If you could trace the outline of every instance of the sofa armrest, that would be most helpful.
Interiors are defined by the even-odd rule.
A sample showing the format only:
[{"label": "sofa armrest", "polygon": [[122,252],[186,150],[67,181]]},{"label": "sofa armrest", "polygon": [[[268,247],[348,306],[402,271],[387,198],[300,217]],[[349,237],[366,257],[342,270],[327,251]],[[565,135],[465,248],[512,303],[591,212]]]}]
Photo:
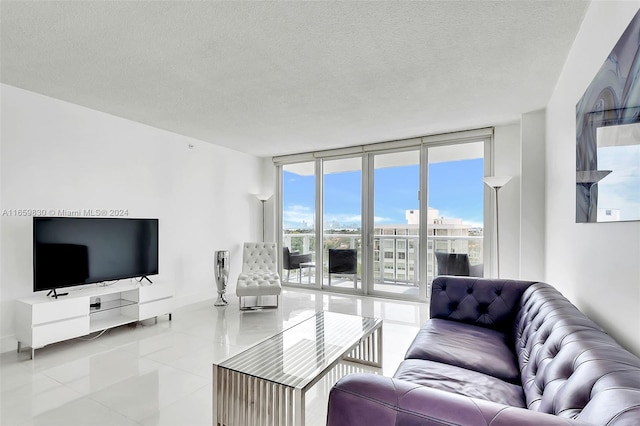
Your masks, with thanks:
[{"label": "sofa armrest", "polygon": [[489,328],[510,334],[513,326],[513,322],[519,306],[519,302],[523,293],[533,282],[525,281],[498,279],[490,279],[454,276],[440,276],[433,279],[430,302],[430,312],[431,318],[447,319]]},{"label": "sofa armrest", "polygon": [[426,387],[406,381],[365,373],[347,375],[337,383],[330,391],[327,418],[327,426],[399,426],[456,424],[461,425],[521,426],[556,425],[585,425],[584,423],[522,408],[511,407],[489,401],[473,398]]}]

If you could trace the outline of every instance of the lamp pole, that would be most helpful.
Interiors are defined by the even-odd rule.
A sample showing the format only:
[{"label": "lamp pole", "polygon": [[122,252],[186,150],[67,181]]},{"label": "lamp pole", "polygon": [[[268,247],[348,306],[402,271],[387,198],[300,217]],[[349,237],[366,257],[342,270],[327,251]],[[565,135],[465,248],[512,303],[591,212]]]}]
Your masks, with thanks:
[{"label": "lamp pole", "polygon": [[261,203],[262,205],[262,242],[265,242],[265,223],[266,225],[265,216],[265,204],[272,196],[272,194],[256,194],[256,196]]},{"label": "lamp pole", "polygon": [[496,272],[497,278],[500,278],[500,265],[499,258],[500,254],[499,247],[499,207],[498,194],[499,190],[511,180],[511,176],[488,176],[483,179],[485,184],[490,187],[491,187],[494,193],[495,200],[496,234]]},{"label": "lamp pole", "polygon": [[266,241],[265,240],[265,204],[267,200],[263,199],[261,199],[262,207],[262,242]]}]

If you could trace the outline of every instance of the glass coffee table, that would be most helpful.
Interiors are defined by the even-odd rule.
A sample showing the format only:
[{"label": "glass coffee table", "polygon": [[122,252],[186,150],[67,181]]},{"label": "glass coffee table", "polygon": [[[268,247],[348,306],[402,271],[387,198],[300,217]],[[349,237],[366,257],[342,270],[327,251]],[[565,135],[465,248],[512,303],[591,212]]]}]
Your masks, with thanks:
[{"label": "glass coffee table", "polygon": [[382,367],[382,320],[378,319],[330,312],[319,312],[313,316],[256,344],[248,349],[213,366],[213,413],[215,424],[228,426],[245,425],[303,426],[305,421],[305,393],[342,360],[355,362],[376,367]]}]

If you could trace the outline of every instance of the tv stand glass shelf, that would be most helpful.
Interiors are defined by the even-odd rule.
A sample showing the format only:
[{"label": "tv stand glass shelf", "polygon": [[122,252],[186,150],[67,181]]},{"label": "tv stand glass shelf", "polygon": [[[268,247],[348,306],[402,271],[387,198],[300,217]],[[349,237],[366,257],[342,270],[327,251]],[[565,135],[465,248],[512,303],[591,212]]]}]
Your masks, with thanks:
[{"label": "tv stand glass shelf", "polygon": [[173,290],[171,285],[160,282],[149,285],[143,285],[129,280],[107,286],[90,285],[68,289],[69,295],[57,299],[46,296],[44,292],[36,293],[29,297],[17,300],[15,311],[15,334],[18,341],[18,353],[23,346],[31,347],[31,358],[35,356],[35,350],[50,344],[86,335],[118,326],[152,318],[167,314],[170,320],[173,306]]},{"label": "tv stand glass shelf", "polygon": [[100,302],[100,306],[90,306],[90,314],[95,314],[101,312],[119,308],[135,304],[136,302],[130,300],[122,299],[112,300],[108,301]]}]

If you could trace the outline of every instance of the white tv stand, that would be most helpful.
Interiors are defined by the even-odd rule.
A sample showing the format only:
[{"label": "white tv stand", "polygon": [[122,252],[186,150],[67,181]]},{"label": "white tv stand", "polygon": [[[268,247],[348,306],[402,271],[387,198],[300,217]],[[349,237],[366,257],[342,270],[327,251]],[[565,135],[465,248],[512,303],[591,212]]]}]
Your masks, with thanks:
[{"label": "white tv stand", "polygon": [[[107,286],[90,285],[67,289],[70,294],[57,298],[47,297],[44,292],[25,298],[17,300],[15,310],[15,334],[18,341],[18,353],[24,346],[31,347],[31,358],[34,358],[35,350],[44,346],[122,325],[148,319],[167,314],[170,321],[173,304],[173,290],[171,286],[163,283],[143,284],[129,280]],[[89,306],[97,302],[100,297],[100,307]]]}]

